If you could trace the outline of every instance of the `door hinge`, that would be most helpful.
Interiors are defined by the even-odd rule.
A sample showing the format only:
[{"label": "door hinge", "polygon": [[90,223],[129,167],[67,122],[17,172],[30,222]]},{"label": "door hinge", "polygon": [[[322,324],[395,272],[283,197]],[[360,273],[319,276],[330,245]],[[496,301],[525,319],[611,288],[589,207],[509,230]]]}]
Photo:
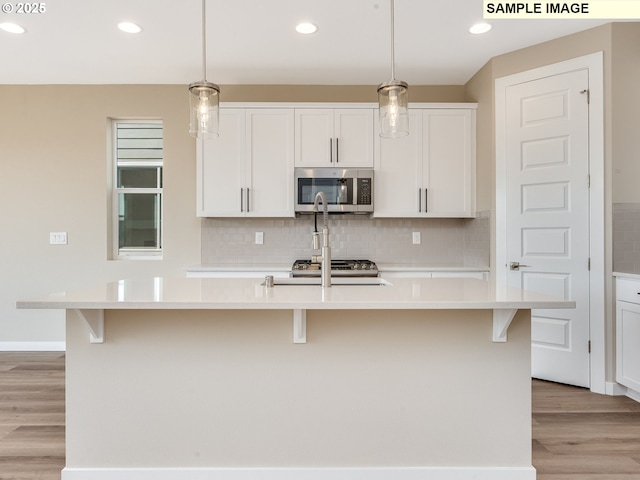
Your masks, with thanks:
[{"label": "door hinge", "polygon": [[591,260],[592,259],[588,258],[587,267],[588,265],[588,269],[590,272],[591,266]]},{"label": "door hinge", "polygon": [[590,178],[590,174],[588,174],[587,177],[587,187],[590,188],[591,184]]},{"label": "door hinge", "polygon": [[589,339],[588,344],[588,352],[590,355],[591,351],[591,342]]},{"label": "door hinge", "polygon": [[579,92],[582,94],[586,94],[587,99],[587,103],[590,104],[590,90],[588,89],[586,89]]}]

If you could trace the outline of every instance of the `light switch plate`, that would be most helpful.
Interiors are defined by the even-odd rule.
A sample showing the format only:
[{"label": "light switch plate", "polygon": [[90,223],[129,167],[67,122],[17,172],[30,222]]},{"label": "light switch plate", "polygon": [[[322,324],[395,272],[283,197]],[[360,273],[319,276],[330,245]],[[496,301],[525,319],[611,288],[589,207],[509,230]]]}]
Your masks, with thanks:
[{"label": "light switch plate", "polygon": [[53,245],[65,245],[68,243],[67,240],[67,232],[50,232],[50,244]]},{"label": "light switch plate", "polygon": [[262,232],[255,232],[255,244],[258,245],[262,245],[264,240],[264,233]]},{"label": "light switch plate", "polygon": [[421,233],[419,232],[413,232],[412,235],[412,243],[415,244],[421,244]]}]

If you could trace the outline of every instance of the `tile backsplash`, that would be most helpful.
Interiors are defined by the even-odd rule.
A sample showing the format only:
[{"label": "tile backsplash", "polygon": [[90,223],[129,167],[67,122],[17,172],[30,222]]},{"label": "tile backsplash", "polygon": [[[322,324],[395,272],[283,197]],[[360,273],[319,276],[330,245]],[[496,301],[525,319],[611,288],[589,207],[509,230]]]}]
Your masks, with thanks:
[{"label": "tile backsplash", "polygon": [[632,273],[640,274],[640,204],[619,203],[613,205],[613,270],[617,272]]},{"label": "tile backsplash", "polygon": [[[489,266],[490,236],[489,212],[480,212],[475,219],[376,219],[358,215],[330,215],[329,220],[330,238],[333,259],[355,258],[367,258],[382,264],[445,266]],[[311,245],[314,225],[313,215],[303,215],[292,219],[254,218],[237,219],[207,218],[202,220],[202,244],[201,261],[203,265],[244,266],[255,264],[291,264],[294,260],[309,258],[314,252]],[[421,245],[412,244],[412,232],[421,232]],[[255,232],[264,232],[263,245],[255,245]],[[318,227],[322,227],[322,215],[318,215]]]}]

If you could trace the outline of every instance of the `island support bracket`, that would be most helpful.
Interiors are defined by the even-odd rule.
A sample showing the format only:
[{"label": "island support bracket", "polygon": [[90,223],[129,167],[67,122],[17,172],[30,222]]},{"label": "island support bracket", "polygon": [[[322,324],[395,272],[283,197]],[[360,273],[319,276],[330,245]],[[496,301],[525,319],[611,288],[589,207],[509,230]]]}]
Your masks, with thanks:
[{"label": "island support bracket", "polygon": [[517,309],[493,309],[493,342],[507,342],[507,331],[515,316]]},{"label": "island support bracket", "polygon": [[293,343],[306,343],[306,310],[302,309],[293,309]]},{"label": "island support bracket", "polygon": [[77,309],[75,310],[79,317],[85,321],[90,331],[89,339],[90,343],[104,343],[104,310],[100,309],[99,310]]}]

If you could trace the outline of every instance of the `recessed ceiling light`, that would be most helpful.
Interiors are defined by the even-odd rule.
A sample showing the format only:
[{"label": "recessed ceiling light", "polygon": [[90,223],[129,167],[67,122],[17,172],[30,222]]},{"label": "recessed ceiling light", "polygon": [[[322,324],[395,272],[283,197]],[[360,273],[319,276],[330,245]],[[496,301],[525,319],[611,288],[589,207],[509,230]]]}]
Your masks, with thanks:
[{"label": "recessed ceiling light", "polygon": [[6,32],[16,34],[21,34],[26,32],[25,28],[17,24],[13,23],[5,22],[7,23],[0,23],[0,29]]},{"label": "recessed ceiling light", "polygon": [[312,23],[306,22],[302,22],[297,25],[295,29],[298,33],[306,35],[312,34],[316,32],[318,28],[317,26]]},{"label": "recessed ceiling light", "polygon": [[480,22],[482,23],[477,23],[470,27],[469,32],[473,34],[482,34],[486,33],[492,29],[492,25],[488,24],[490,23]]},{"label": "recessed ceiling light", "polygon": [[140,33],[143,29],[138,25],[134,23],[130,22],[122,22],[118,24],[118,29],[124,32],[133,34]]}]

